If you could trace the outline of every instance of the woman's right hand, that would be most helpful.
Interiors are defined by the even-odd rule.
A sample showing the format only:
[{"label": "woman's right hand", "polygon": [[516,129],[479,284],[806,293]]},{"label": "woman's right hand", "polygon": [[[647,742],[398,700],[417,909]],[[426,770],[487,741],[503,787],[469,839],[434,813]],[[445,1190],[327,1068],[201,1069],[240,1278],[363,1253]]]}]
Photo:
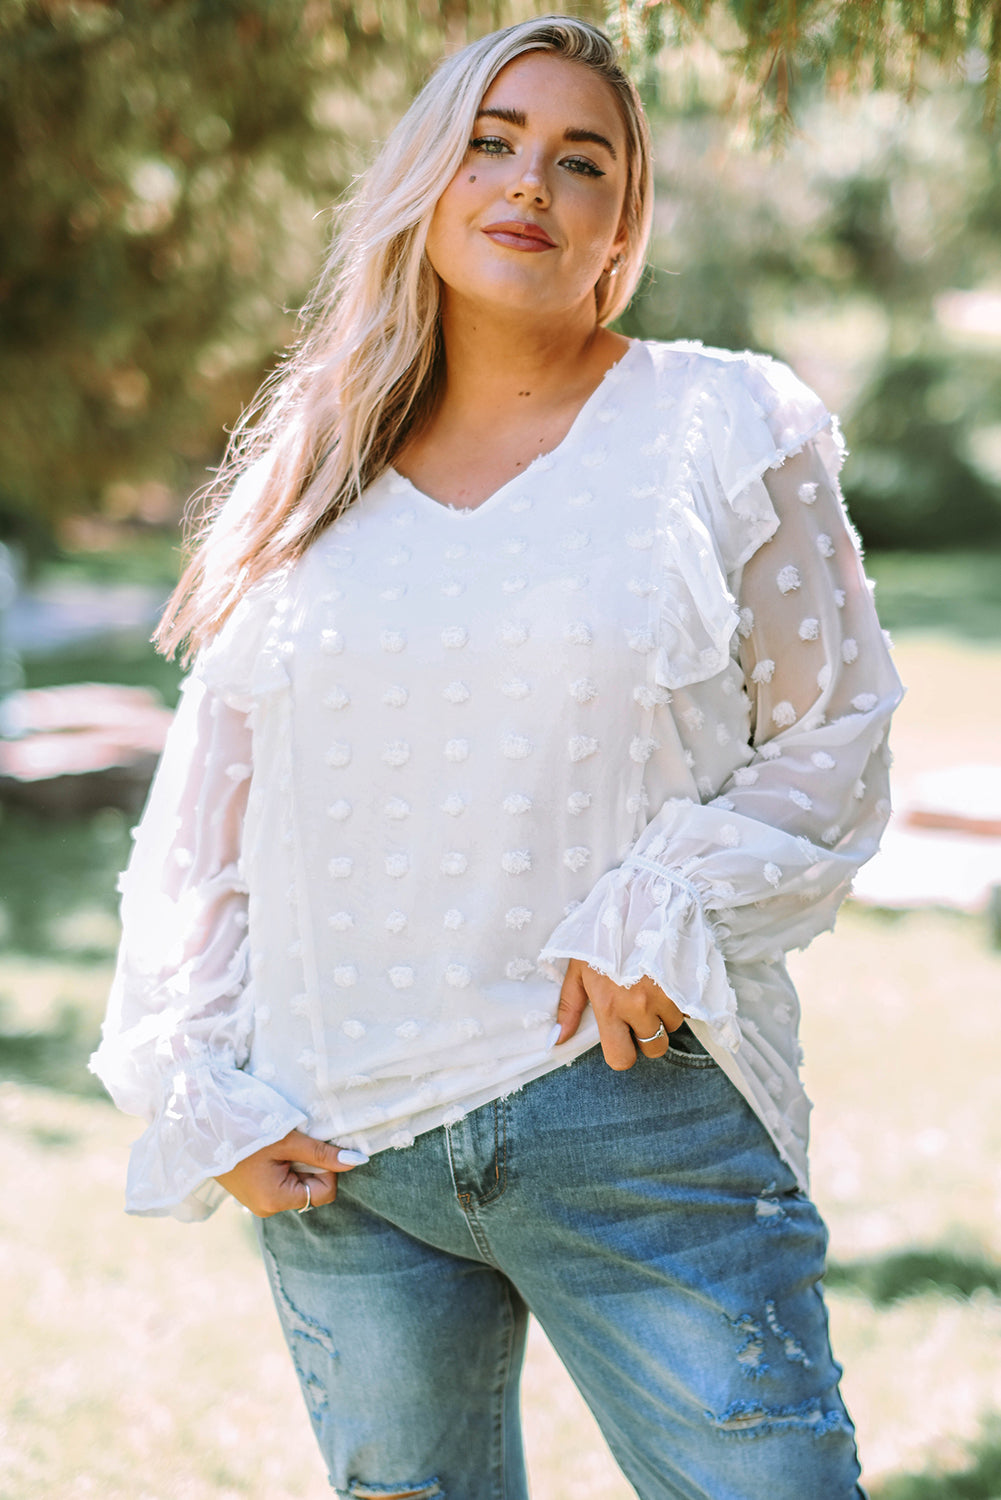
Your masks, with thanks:
[{"label": "woman's right hand", "polygon": [[[283,1211],[304,1209],[308,1201],[313,1208],[334,1202],[337,1189],[337,1174],[363,1164],[369,1159],[361,1152],[341,1148],[294,1130],[281,1140],[263,1148],[245,1158],[229,1171],[215,1178],[229,1193],[258,1217],[265,1218]],[[308,1200],[306,1190],[307,1181],[309,1186]]]}]

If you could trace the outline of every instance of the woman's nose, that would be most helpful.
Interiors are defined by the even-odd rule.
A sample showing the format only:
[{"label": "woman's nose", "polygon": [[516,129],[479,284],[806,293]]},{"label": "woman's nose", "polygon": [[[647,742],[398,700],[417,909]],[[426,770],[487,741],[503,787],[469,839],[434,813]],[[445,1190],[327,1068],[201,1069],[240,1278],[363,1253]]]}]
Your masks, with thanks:
[{"label": "woman's nose", "polygon": [[527,157],[522,159],[517,170],[513,173],[506,195],[510,202],[531,202],[540,207],[548,206],[551,200],[551,193],[543,164]]}]

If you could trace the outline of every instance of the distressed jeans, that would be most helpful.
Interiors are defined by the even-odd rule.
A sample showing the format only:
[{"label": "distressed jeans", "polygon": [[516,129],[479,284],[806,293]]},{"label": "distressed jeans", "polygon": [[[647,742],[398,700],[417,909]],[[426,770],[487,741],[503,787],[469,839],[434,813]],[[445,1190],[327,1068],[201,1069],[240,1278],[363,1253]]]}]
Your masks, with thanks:
[{"label": "distressed jeans", "polygon": [[519,1382],[529,1312],[535,1315],[588,1403],[617,1461],[641,1500],[858,1500],[862,1495],[852,1425],[841,1400],[820,1287],[826,1229],[748,1105],[685,1025],[662,1060],[644,1059],[622,1074],[607,1068],[599,1048],[492,1103],[340,1177],[336,1203],[307,1213],[286,1212],[258,1224],[275,1300],[333,1488],[347,1500],[403,1495],[425,1500],[525,1500],[527,1490],[519,1418]]}]

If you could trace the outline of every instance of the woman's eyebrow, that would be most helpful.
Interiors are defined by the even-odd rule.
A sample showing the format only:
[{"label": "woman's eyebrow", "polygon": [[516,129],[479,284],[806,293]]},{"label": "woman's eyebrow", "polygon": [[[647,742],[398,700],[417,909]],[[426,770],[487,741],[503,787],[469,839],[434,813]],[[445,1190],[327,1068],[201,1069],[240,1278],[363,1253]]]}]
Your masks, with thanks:
[{"label": "woman's eyebrow", "polygon": [[612,144],[606,137],[599,133],[588,129],[577,129],[571,128],[564,132],[564,139],[573,143],[580,143],[589,142],[603,146],[615,161],[616,153]]},{"label": "woman's eyebrow", "polygon": [[[526,128],[527,118],[523,110],[499,106],[479,108],[476,117],[477,121],[483,118],[492,118],[500,120],[520,128]],[[588,142],[602,146],[606,149],[613,160],[617,159],[616,152],[611,142],[603,135],[598,132],[581,128],[568,128],[564,133],[564,138],[567,142],[576,143]]]}]

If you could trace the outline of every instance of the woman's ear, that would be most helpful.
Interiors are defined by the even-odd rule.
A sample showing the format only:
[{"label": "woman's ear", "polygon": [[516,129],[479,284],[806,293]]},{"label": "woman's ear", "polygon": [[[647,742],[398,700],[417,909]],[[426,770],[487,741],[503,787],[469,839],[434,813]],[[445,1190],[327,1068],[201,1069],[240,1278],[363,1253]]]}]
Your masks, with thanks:
[{"label": "woman's ear", "polygon": [[628,233],[624,222],[622,222],[610,247],[608,260],[604,269],[606,274],[615,274],[623,258],[628,245]]},{"label": "woman's ear", "polygon": [[610,258],[603,269],[603,274],[609,276],[613,276],[617,274],[624,257],[624,246],[618,249],[614,244],[610,253]]}]

